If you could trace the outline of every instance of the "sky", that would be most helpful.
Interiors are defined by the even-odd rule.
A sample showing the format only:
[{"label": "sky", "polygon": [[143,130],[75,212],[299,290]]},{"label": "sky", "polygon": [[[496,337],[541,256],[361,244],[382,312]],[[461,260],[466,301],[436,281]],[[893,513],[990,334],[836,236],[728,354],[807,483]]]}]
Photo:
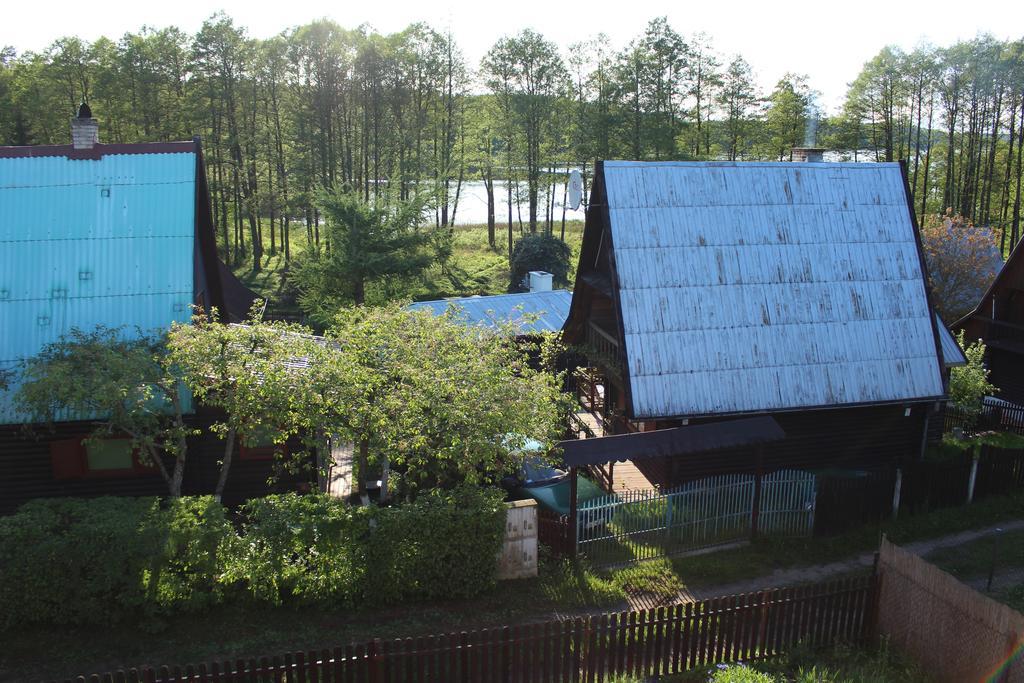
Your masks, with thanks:
[{"label": "sky", "polygon": [[0,29],[0,45],[13,45],[19,52],[42,49],[59,37],[71,34],[90,41],[104,35],[113,39],[146,25],[157,27],[175,25],[193,34],[215,10],[223,10],[254,37],[267,37],[293,26],[326,16],[347,28],[366,23],[384,33],[395,32],[416,21],[425,21],[438,30],[450,30],[473,67],[498,38],[532,27],[563,48],[601,33],[607,34],[614,49],[620,48],[642,33],[650,18],[667,15],[670,25],[684,36],[701,30],[711,36],[716,49],[727,59],[738,52],[753,66],[760,84],[767,91],[787,71],[809,75],[810,86],[821,93],[821,103],[828,112],[840,107],[848,83],[856,76],[862,65],[888,43],[909,50],[924,42],[942,46],[986,32],[1004,40],[1024,37],[1024,3],[1008,0],[930,0],[860,0],[850,3],[798,1],[645,0],[641,2],[583,2],[579,0],[523,0],[507,3],[487,3],[458,0],[383,0],[375,2],[292,0],[263,4],[249,0],[175,0],[171,2],[140,2],[136,0],[107,0],[100,2],[57,0],[40,5],[24,0],[6,4]]}]

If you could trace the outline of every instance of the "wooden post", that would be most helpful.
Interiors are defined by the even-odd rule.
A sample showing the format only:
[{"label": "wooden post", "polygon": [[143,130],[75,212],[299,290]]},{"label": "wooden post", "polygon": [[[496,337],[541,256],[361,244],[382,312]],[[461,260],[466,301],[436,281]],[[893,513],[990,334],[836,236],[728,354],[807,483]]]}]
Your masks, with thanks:
[{"label": "wooden post", "polygon": [[[880,553],[875,551],[873,561],[873,570],[869,580],[866,610],[861,626],[861,632],[858,639],[860,642],[875,643],[879,634],[880,602],[883,576],[880,570]],[[884,548],[887,539],[883,533],[881,544]]]},{"label": "wooden post", "polygon": [[577,554],[578,534],[578,469],[575,465],[570,468],[570,512],[569,516],[570,534],[570,557],[576,558]]},{"label": "wooden post", "polygon": [[972,457],[971,466],[967,490],[966,503],[969,504],[973,502],[973,500],[979,459],[979,455],[976,451]]},{"label": "wooden post", "polygon": [[902,479],[902,469],[897,467],[892,504],[892,519],[895,521],[898,517],[900,502]]},{"label": "wooden post", "polygon": [[381,679],[380,671],[381,659],[379,654],[380,646],[380,639],[374,639],[369,644],[367,650],[367,657],[368,679],[369,683],[380,683]]},{"label": "wooden post", "polygon": [[763,445],[758,445],[756,452],[756,465],[753,500],[751,516],[751,540],[755,540],[758,533],[758,529],[761,500],[763,472]]}]

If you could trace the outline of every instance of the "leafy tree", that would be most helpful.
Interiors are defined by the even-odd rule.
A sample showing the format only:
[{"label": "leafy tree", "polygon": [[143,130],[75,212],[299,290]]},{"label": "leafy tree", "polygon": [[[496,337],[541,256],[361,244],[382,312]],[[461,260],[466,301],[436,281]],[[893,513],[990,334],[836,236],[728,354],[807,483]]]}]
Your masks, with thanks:
[{"label": "leafy tree", "polygon": [[996,393],[998,389],[988,381],[990,371],[985,367],[984,358],[986,347],[980,339],[969,345],[965,345],[964,332],[960,331],[957,337],[957,342],[963,350],[967,361],[967,365],[952,368],[949,386],[949,395],[952,402],[957,406],[972,414],[980,413],[982,406],[983,397]]},{"label": "leafy tree", "polygon": [[524,236],[516,242],[510,261],[510,292],[524,291],[523,282],[530,271],[543,271],[552,273],[554,285],[567,286],[571,255],[571,249],[563,240],[545,233]]},{"label": "leafy tree", "polygon": [[726,153],[730,161],[734,161],[747,151],[753,127],[755,123],[754,118],[760,100],[751,67],[741,56],[737,55],[732,60],[722,78],[722,84],[717,96],[717,102],[726,117],[723,123]]},{"label": "leafy tree", "polygon": [[180,370],[184,382],[198,402],[223,410],[223,416],[211,425],[211,430],[224,439],[224,449],[215,494],[217,501],[221,499],[237,443],[253,446],[268,441],[281,447],[291,435],[296,435],[304,424],[296,411],[296,396],[303,391],[301,373],[295,368],[297,360],[304,357],[305,330],[297,326],[276,322],[265,322],[259,319],[258,308],[254,309],[245,325],[225,325],[206,313],[196,313],[190,324],[174,323],[168,335],[169,361]]},{"label": "leafy tree", "polygon": [[792,149],[804,143],[808,118],[808,111],[812,101],[813,95],[806,83],[806,77],[787,73],[777,84],[769,98],[769,105],[766,117],[767,153],[777,160],[791,159]]},{"label": "leafy tree", "polygon": [[319,320],[328,320],[335,310],[344,303],[364,304],[366,300],[366,288],[368,284],[411,277],[421,273],[437,260],[438,250],[444,251],[444,233],[421,223],[428,205],[426,194],[404,201],[373,203],[365,201],[356,193],[340,188],[320,192],[318,206],[324,217],[326,244],[323,248],[314,248],[299,265],[294,275],[301,307]]},{"label": "leafy tree", "polygon": [[[145,462],[154,464],[167,484],[170,496],[179,496],[188,449],[187,437],[197,432],[184,422],[180,371],[169,359],[164,339],[159,336],[128,337],[123,330],[99,327],[92,331],[73,329],[59,341],[46,345],[39,354],[26,362],[22,374],[22,383],[15,397],[17,404],[28,413],[34,422],[51,422],[61,416],[70,415],[94,421],[91,438],[126,436]],[[174,462],[169,470],[162,457],[166,453]]]},{"label": "leafy tree", "polygon": [[494,482],[516,464],[517,452],[530,437],[549,444],[557,439],[565,408],[558,375],[530,365],[528,350],[518,346],[509,330],[469,329],[450,316],[434,316],[428,311],[409,312],[397,306],[344,309],[336,318],[323,345],[311,345],[308,371],[304,374],[301,413],[333,437],[356,445],[362,473],[372,464],[394,472],[392,489],[407,499],[428,488],[451,488],[461,483]]},{"label": "leafy tree", "polygon": [[975,226],[961,216],[948,212],[945,216],[928,215],[921,230],[922,242],[935,306],[943,320],[955,321],[968,313],[979,301],[1001,267],[1002,260],[996,238],[991,229]]},{"label": "leafy tree", "polygon": [[695,122],[693,133],[693,154],[699,158],[703,152],[708,155],[710,145],[708,128],[711,106],[715,100],[715,94],[722,83],[719,71],[720,62],[713,49],[711,37],[700,31],[691,38],[689,46],[689,56],[687,62],[687,91],[693,102],[693,118]]},{"label": "leafy tree", "polygon": [[487,80],[487,85],[498,98],[505,116],[509,116],[510,133],[523,141],[519,160],[523,164],[527,183],[530,232],[537,232],[538,211],[542,170],[544,163],[542,148],[545,139],[550,139],[555,133],[552,123],[557,98],[567,90],[568,74],[558,52],[557,46],[529,28],[516,35],[499,40],[484,57],[481,66]]}]

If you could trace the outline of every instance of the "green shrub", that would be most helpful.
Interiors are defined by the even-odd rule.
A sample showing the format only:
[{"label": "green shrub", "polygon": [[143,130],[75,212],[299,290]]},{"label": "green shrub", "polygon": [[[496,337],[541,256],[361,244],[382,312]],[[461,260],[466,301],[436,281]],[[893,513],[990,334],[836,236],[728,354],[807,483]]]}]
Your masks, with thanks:
[{"label": "green shrub", "polygon": [[310,603],[352,606],[367,601],[382,605],[412,598],[457,597],[474,596],[494,584],[498,553],[503,539],[505,510],[499,491],[468,487],[454,491],[427,493],[414,502],[394,507],[353,508],[341,501],[321,494],[308,495],[284,494],[252,500],[242,508],[247,521],[230,562],[228,578],[244,583],[253,599],[273,604]]},{"label": "green shrub", "polygon": [[372,531],[366,551],[368,566],[366,589],[376,600],[393,601],[408,597],[426,598],[471,597],[493,586],[495,582],[496,560],[503,541],[506,514],[502,494],[498,490],[466,486],[452,491],[433,491],[421,496],[414,502],[391,508],[380,508],[375,511],[376,528]]},{"label": "green shrub", "polygon": [[98,498],[92,500],[70,499],[33,501],[23,506],[16,514],[0,519],[0,602],[6,607],[0,612],[5,628],[21,622],[76,623],[105,621],[142,607],[145,602],[142,575],[159,549],[159,534],[150,522],[157,499]]},{"label": "green shrub", "polygon": [[24,622],[63,623],[105,623],[141,614],[203,608],[221,599],[218,578],[219,546],[233,533],[221,507],[210,498],[178,499],[162,509],[159,498],[103,497],[92,499],[45,499],[29,502],[12,515],[0,519],[0,604],[6,605],[0,616],[0,628]]},{"label": "green shrub", "polygon": [[254,599],[276,605],[288,601],[348,606],[356,603],[365,565],[362,559],[362,543],[368,532],[369,520],[366,510],[354,509],[339,499],[320,494],[309,495],[283,494],[250,500],[241,508],[246,519],[242,536],[236,543],[229,562],[227,579],[241,581]]},{"label": "green shrub", "polygon": [[242,507],[246,521],[241,535],[235,532],[221,505],[209,496],[173,499],[140,498],[53,499],[33,501],[0,522],[0,630],[28,622],[59,624],[98,623],[205,609],[226,600],[232,587],[260,602],[338,606],[393,603],[412,598],[470,597],[493,586],[504,529],[505,510],[499,490],[468,487],[454,491],[428,493],[412,503],[394,507],[354,508],[328,495],[279,495],[253,500]]},{"label": "green shrub", "polygon": [[510,281],[509,292],[526,291],[529,286],[523,287],[523,281],[529,272],[537,270],[552,273],[555,287],[564,287],[568,285],[568,274],[571,256],[571,249],[564,241],[545,233],[537,233],[524,236],[516,242],[510,260]]},{"label": "green shrub", "polygon": [[160,512],[159,525],[163,542],[163,552],[143,576],[151,602],[165,611],[196,611],[222,602],[224,595],[224,583],[222,579],[225,569],[226,553],[238,541],[233,527],[226,517],[224,509],[212,496],[170,498]]},{"label": "green shrub", "polygon": [[732,665],[725,668],[719,669],[710,677],[710,683],[776,683],[776,678],[769,674],[757,671],[742,665]]}]

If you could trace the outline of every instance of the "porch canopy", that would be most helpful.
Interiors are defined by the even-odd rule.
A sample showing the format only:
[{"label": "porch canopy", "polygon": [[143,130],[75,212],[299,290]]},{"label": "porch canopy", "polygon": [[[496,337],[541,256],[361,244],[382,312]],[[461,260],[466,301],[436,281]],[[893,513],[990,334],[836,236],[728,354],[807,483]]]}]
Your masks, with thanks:
[{"label": "porch canopy", "polygon": [[649,458],[686,455],[773,442],[783,440],[785,433],[775,420],[767,415],[728,421],[680,427],[653,431],[584,439],[560,441],[558,445],[562,450],[565,463],[570,467],[639,460]]}]

